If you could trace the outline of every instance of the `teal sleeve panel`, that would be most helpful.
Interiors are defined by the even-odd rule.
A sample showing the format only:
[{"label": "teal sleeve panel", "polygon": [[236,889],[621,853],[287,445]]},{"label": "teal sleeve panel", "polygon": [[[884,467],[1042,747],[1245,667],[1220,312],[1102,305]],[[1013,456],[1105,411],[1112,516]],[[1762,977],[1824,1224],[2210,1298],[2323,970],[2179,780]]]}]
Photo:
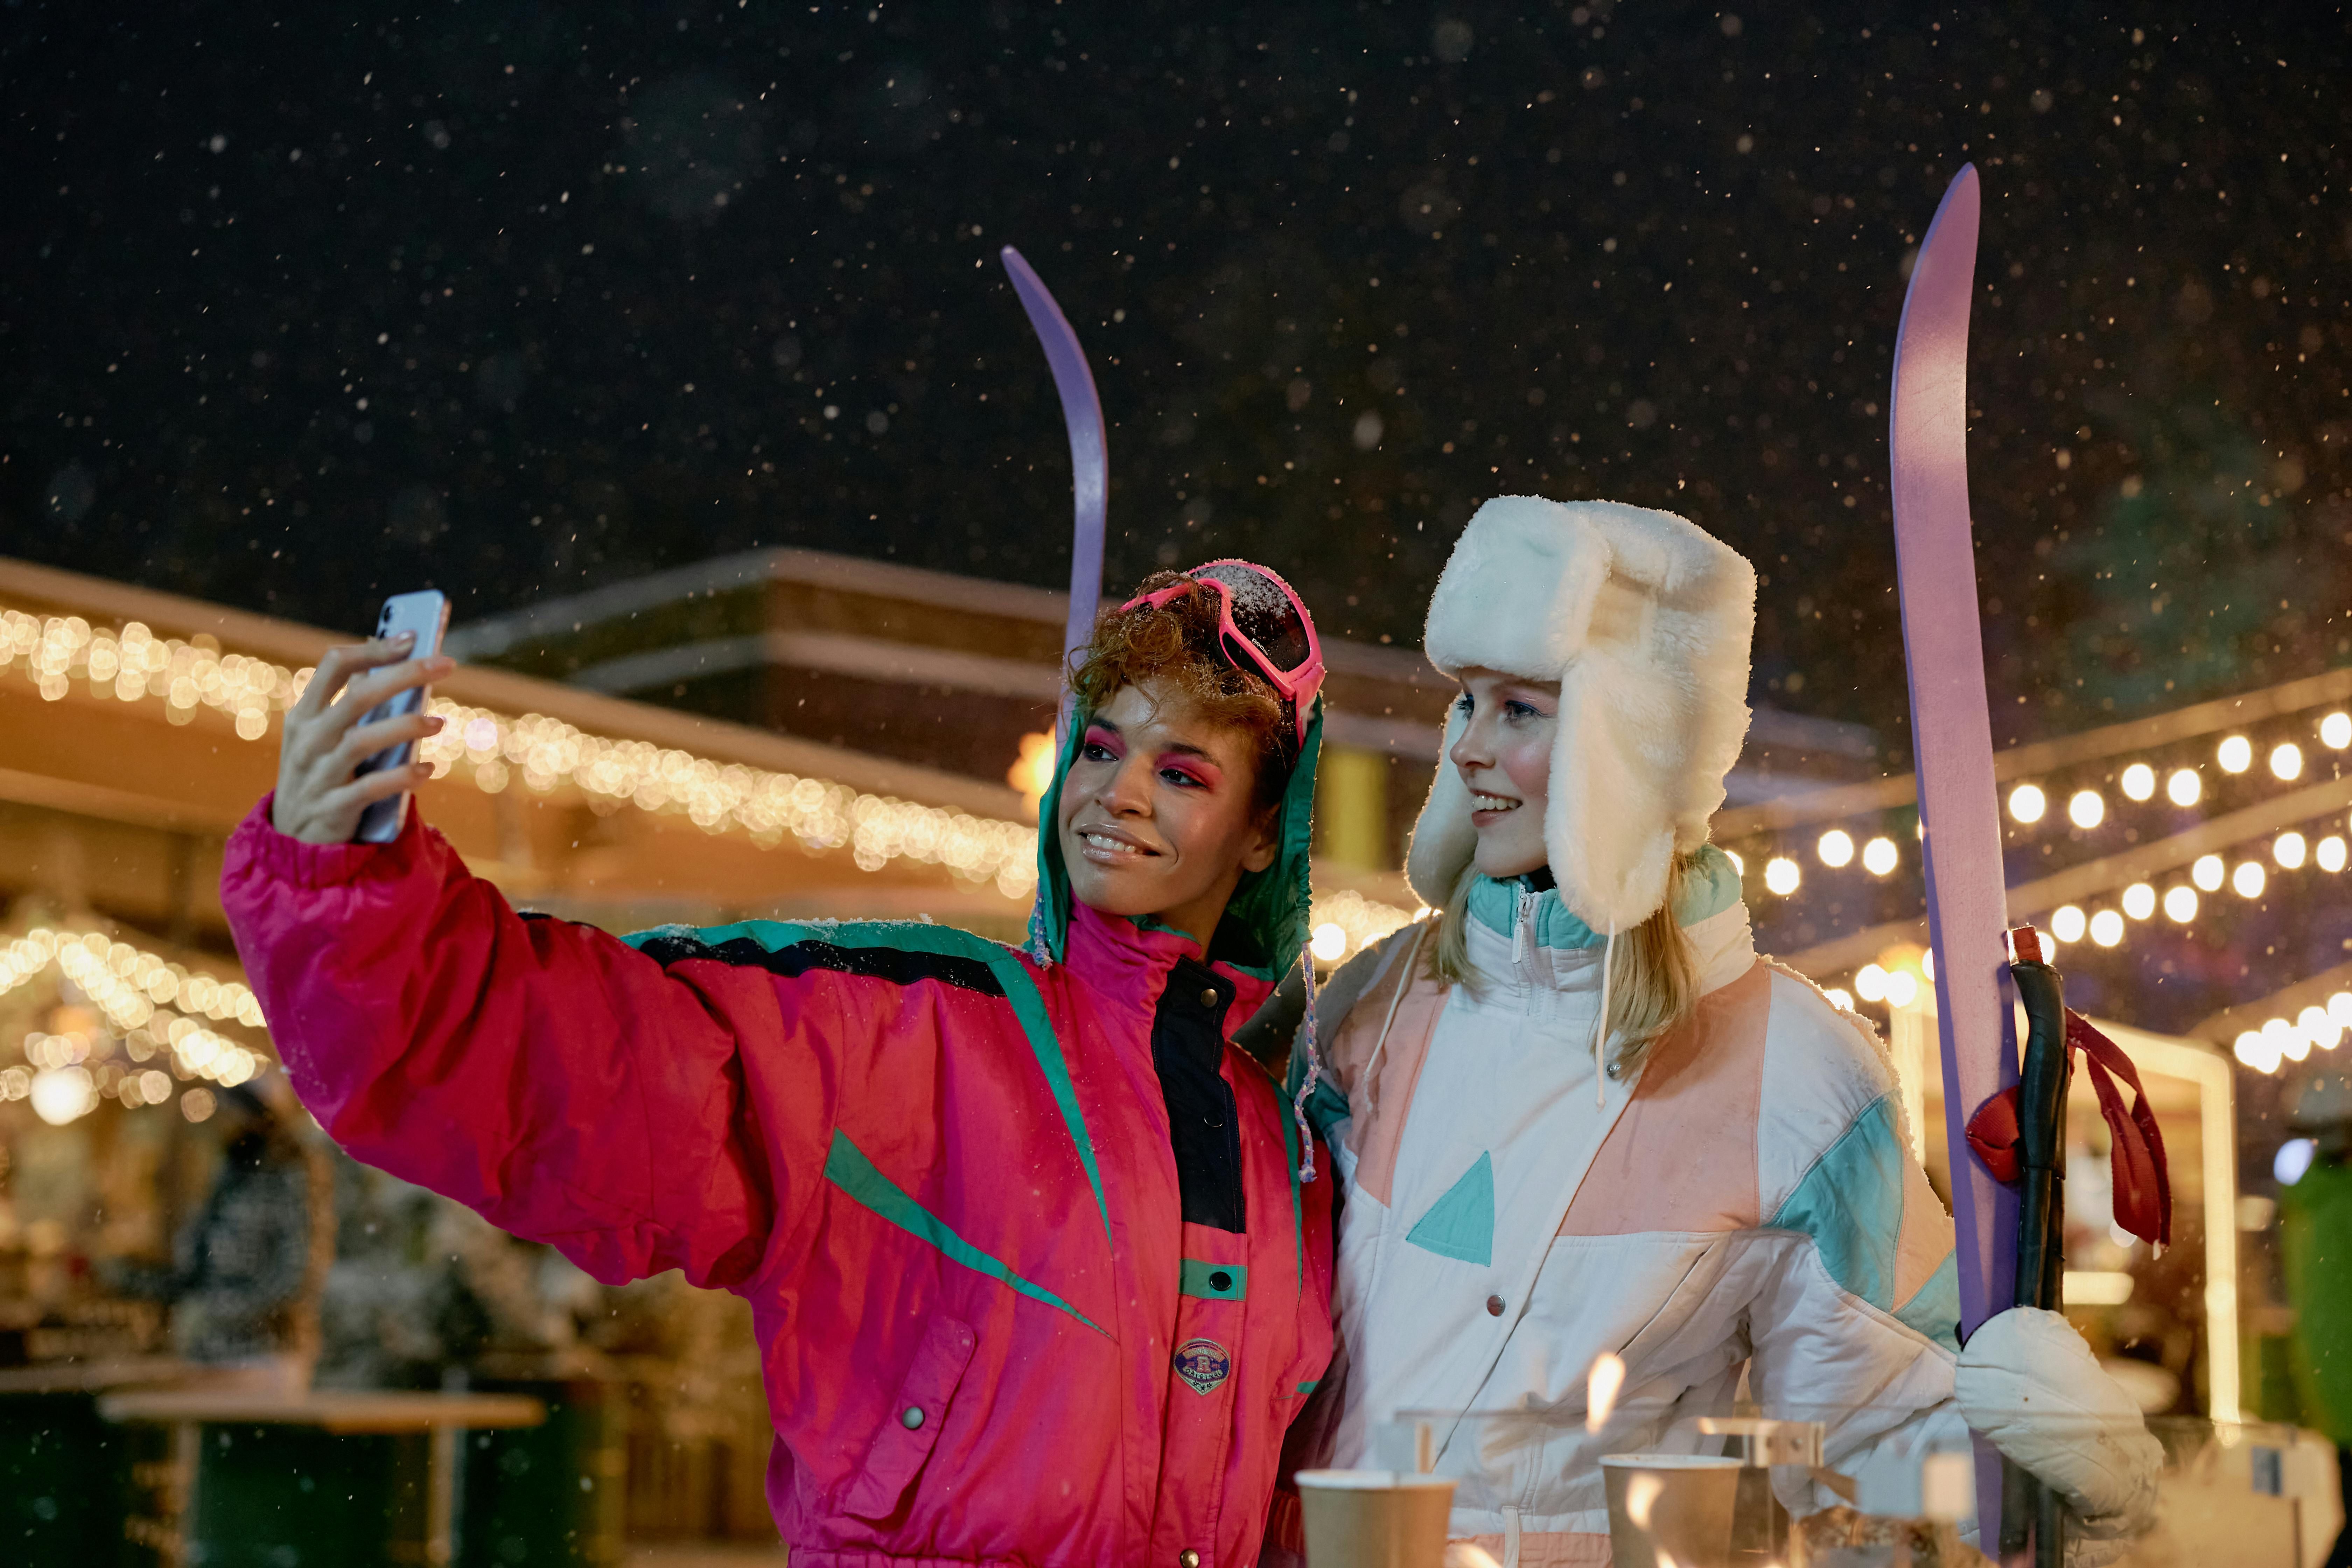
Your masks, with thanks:
[{"label": "teal sleeve panel", "polygon": [[1905,1164],[1908,1157],[1898,1134],[1891,1100],[1883,1097],[1863,1111],[1807,1173],[1769,1224],[1771,1228],[1797,1231],[1811,1238],[1830,1276],[1845,1291],[1885,1311],[1893,1312],[1897,1248],[1903,1215]]},{"label": "teal sleeve panel", "polygon": [[1957,1253],[1948,1253],[1933,1275],[1908,1301],[1895,1308],[1894,1315],[1906,1326],[1957,1353],[1960,1348],[1958,1331],[1960,1313],[1957,1284]]}]

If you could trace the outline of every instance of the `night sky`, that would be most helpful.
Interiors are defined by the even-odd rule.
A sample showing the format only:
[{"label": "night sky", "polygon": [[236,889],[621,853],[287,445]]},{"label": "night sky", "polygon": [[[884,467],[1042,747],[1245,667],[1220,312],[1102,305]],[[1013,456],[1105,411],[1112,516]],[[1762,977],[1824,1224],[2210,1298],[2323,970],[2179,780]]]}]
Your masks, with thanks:
[{"label": "night sky", "polygon": [[4,11],[9,237],[0,274],[0,552],[343,627],[366,624],[382,593],[432,583],[476,615],[758,543],[793,543],[1056,586],[1066,577],[1067,458],[1049,378],[995,255],[1020,245],[1082,331],[1111,418],[1113,586],[1162,563],[1244,552],[1292,574],[1331,631],[1414,642],[1433,575],[1471,509],[1498,491],[1610,498],[1681,510],[1752,555],[1763,574],[1757,700],[1876,726],[1904,752],[1883,406],[1906,254],[1961,163],[1979,164],[1987,199],[1971,372],[1972,469],[1996,718],[2003,736],[2048,734],[2326,668],[2346,654],[2347,257],[2345,16],[2333,8],[1823,7],[950,5],[11,5]]}]

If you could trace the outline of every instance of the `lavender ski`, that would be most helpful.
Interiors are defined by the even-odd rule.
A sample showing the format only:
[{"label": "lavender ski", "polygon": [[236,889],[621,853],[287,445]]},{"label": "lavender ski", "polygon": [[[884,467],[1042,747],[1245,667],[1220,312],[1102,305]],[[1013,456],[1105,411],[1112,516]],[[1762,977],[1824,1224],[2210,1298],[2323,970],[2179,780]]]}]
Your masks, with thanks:
[{"label": "lavender ski", "polygon": [[1107,437],[1097,391],[1078,338],[1037,274],[1013,246],[1003,247],[1001,258],[1047,357],[1065,416],[1073,464],[1074,528],[1069,598],[1065,637],[1065,658],[1088,641],[1099,598],[1105,541],[1108,489]]},{"label": "lavender ski", "polygon": [[[2018,1079],[2005,977],[2005,882],[1967,485],[1967,343],[1979,215],[1979,174],[1968,164],[1951,183],[1918,250],[1898,331],[1890,414],[1893,496],[1903,632],[1910,690],[1955,1220],[1961,1337],[2012,1302],[2017,1194],[1995,1180],[1969,1148],[1964,1131],[1974,1110]],[[2000,1491],[1999,1466],[1979,1444],[1979,1541],[1998,1542]]]}]

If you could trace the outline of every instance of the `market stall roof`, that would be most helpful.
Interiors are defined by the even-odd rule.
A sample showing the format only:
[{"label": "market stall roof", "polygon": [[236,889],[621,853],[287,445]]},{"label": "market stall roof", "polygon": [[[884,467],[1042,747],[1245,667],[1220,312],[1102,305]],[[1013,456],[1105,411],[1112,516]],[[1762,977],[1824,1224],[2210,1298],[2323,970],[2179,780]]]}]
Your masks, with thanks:
[{"label": "market stall roof", "polygon": [[[927,914],[990,925],[1018,922],[1030,890],[1032,833],[1012,788],[494,669],[462,668],[436,689],[436,704],[456,721],[435,750],[442,773],[420,793],[424,810],[478,868],[518,897],[581,913],[718,910],[867,915]],[[66,907],[90,907],[154,931],[216,942],[223,930],[215,894],[220,841],[273,782],[278,718],[337,634],[174,595],[16,562],[0,561],[0,729],[11,741],[0,768],[0,866],[13,893],[44,890]]]},{"label": "market stall roof", "polygon": [[[1008,938],[1021,931],[1034,878],[1030,805],[1006,784],[477,664],[461,668],[435,689],[436,709],[452,722],[425,750],[441,770],[419,795],[423,810],[478,871],[530,905],[617,928],[737,916],[935,917]],[[183,946],[226,950],[216,888],[222,840],[273,782],[278,724],[320,656],[345,635],[102,579],[0,558],[0,722],[12,742],[0,765],[0,896],[40,895],[59,911],[93,910]],[[1319,919],[1343,928],[1349,948],[1404,921],[1411,903],[1393,871],[1322,864]],[[897,576],[878,585],[906,595]]]}]

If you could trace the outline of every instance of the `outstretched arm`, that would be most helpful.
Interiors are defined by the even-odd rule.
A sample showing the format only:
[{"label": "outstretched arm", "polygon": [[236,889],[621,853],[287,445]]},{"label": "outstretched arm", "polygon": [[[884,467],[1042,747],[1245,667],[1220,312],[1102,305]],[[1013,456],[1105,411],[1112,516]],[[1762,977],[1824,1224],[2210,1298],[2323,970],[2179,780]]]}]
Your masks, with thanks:
[{"label": "outstretched arm", "polygon": [[696,966],[675,972],[593,927],[520,915],[421,820],[384,846],[347,843],[367,802],[421,781],[414,768],[352,778],[356,762],[386,744],[432,732],[424,715],[364,727],[354,721],[386,696],[444,672],[447,661],[405,661],[404,647],[374,644],[331,653],[288,721],[278,789],[231,837],[223,875],[224,905],[291,1080],[324,1128],[357,1157],[468,1205],[505,1229],[556,1246],[608,1282],[682,1267],[698,1284],[731,1285],[755,1271],[780,1221],[806,1205],[835,1098],[839,1020],[817,995],[795,1010],[765,971]]}]

